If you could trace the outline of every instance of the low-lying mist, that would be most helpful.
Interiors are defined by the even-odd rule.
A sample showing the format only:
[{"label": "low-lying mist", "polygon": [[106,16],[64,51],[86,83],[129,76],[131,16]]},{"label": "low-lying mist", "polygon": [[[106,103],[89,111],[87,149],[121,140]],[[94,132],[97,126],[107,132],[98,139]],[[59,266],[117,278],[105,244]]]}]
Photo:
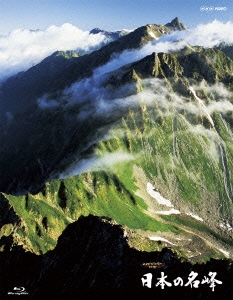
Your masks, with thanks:
[{"label": "low-lying mist", "polygon": [[109,171],[111,172],[113,166],[116,164],[132,160],[135,158],[132,154],[121,152],[114,152],[116,153],[112,153],[104,154],[106,155],[100,157],[94,154],[88,158],[81,159],[76,165],[74,161],[71,166],[67,168],[65,172],[59,175],[59,179],[62,179],[88,172],[99,171]]},{"label": "low-lying mist", "polygon": [[[144,106],[159,110],[160,116],[166,117],[177,113],[184,114],[192,127],[192,131],[197,134],[204,135],[210,142],[210,149],[217,158],[217,147],[215,144],[219,144],[219,139],[210,119],[209,125],[209,129],[205,128],[196,121],[194,123],[192,116],[197,121],[197,117],[206,116],[207,118],[215,111],[225,114],[233,112],[232,95],[221,83],[210,85],[203,81],[199,84],[190,86],[190,96],[183,96],[170,90],[165,80],[154,78],[141,80],[142,92],[135,93],[135,84],[126,84],[116,89],[112,86],[102,86],[106,79],[101,79],[95,75],[91,78],[76,83],[70,88],[65,90],[61,98],[57,100],[55,105],[52,99],[48,100],[43,100],[51,103],[49,108],[51,111],[59,108],[63,114],[68,116],[71,112],[78,125],[85,129],[87,123],[95,122],[95,126],[89,125],[92,131],[98,131],[98,141],[104,140],[108,139],[108,132],[114,124],[121,122],[122,117],[126,116],[130,110],[140,109]],[[72,175],[76,175],[87,171],[100,170],[110,170],[110,166],[122,159],[133,159],[133,156],[129,157],[127,153],[122,153],[119,157],[119,153],[106,154],[103,164],[103,157],[98,158],[95,154],[88,154],[86,159],[81,156],[73,153],[70,157],[66,156],[63,171],[59,171],[53,172],[53,176],[59,178],[66,178]],[[192,93],[191,90],[195,90],[198,93],[205,90],[205,95],[203,99],[197,100]],[[40,109],[44,110],[48,109],[48,106],[42,106],[38,103]],[[94,145],[97,141],[91,134],[93,140],[91,144]],[[125,134],[121,132],[121,138]],[[67,138],[67,131],[64,132]]]},{"label": "low-lying mist", "polygon": [[[165,117],[177,113],[184,114],[194,129],[199,124],[193,122],[189,115],[197,117],[205,115],[207,110],[211,115],[215,110],[224,113],[233,113],[232,94],[221,84],[209,85],[203,82],[192,87],[198,94],[201,90],[205,90],[205,98],[202,99],[205,106],[205,110],[190,92],[189,97],[173,92],[168,86],[165,80],[153,78],[141,80],[142,92],[136,93],[135,87],[136,83],[120,86],[116,89],[112,85],[103,86],[102,83],[107,81],[105,76],[103,80],[97,77],[93,77],[76,83],[61,94],[60,98],[52,99],[51,95],[47,95],[37,100],[37,107],[32,111],[27,112],[27,115],[11,119],[11,124],[6,128],[6,132],[1,149],[3,153],[1,190],[6,192],[17,193],[35,192],[42,187],[45,182],[57,178],[65,178],[88,171],[93,171],[102,169],[110,171],[113,164],[133,159],[136,153],[128,153],[118,149],[116,153],[104,153],[99,158],[95,152],[95,146],[98,142],[109,139],[108,132],[118,124],[118,128],[122,121],[131,111],[140,109],[144,106],[159,110],[159,114]],[[124,132],[120,131],[120,138],[124,137]],[[214,131],[216,129],[209,127],[208,132]],[[212,137],[210,145],[214,150]],[[214,135],[206,134],[207,138]]]}]

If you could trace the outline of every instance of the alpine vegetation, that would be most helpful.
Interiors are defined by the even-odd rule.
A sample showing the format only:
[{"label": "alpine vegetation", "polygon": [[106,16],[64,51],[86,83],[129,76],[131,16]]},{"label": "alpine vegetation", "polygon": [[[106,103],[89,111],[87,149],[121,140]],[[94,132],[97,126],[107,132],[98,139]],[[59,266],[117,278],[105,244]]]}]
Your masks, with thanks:
[{"label": "alpine vegetation", "polygon": [[[111,283],[111,289],[125,288],[124,280],[133,274],[133,284],[152,268],[167,270],[171,276],[178,269],[184,273],[188,270],[207,268],[217,268],[222,281],[227,280],[232,269],[233,249],[233,93],[232,22],[224,24],[217,21],[188,30],[176,17],[172,22],[165,25],[152,24],[140,27],[132,31],[112,33],[96,29],[91,32],[84,32],[69,24],[35,32],[18,30],[0,38],[0,44],[5,39],[4,57],[9,56],[8,65],[4,58],[0,63],[7,79],[1,83],[0,135],[1,139],[0,173],[1,225],[1,246],[5,271],[11,267],[14,271],[6,283],[6,288],[15,281],[18,273],[27,283],[31,294],[44,300],[48,287],[48,279],[52,273],[61,285],[53,295],[65,293],[74,299],[71,290],[84,295],[87,289],[90,296],[106,287],[107,278]],[[33,273],[20,267],[28,258],[37,271]],[[14,43],[24,55],[7,53]],[[205,295],[205,299],[212,297],[204,287],[195,296]]]}]

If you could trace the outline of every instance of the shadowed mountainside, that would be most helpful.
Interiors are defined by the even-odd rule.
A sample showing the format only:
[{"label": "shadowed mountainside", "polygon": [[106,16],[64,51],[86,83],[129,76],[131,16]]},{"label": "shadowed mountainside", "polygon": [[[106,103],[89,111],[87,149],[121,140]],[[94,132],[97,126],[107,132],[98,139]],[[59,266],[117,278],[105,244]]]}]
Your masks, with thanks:
[{"label": "shadowed mountainside", "polygon": [[[205,265],[192,265],[185,262],[181,262],[171,250],[165,249],[161,252],[141,252],[129,247],[127,243],[127,233],[119,226],[114,224],[110,219],[96,217],[91,215],[87,217],[81,217],[75,222],[67,227],[59,238],[56,248],[42,256],[38,256],[24,250],[21,246],[12,245],[10,238],[4,251],[1,255],[2,278],[1,299],[6,299],[7,293],[13,291],[13,286],[23,286],[31,299],[131,299],[153,299],[157,297],[161,299],[188,299],[220,299],[220,296],[229,299],[233,295],[232,282],[233,267],[231,262],[226,260],[222,261],[212,260]],[[185,285],[188,281],[188,276],[192,271],[197,272],[200,281],[211,272],[217,272],[216,279],[222,281],[222,285],[217,284],[213,292],[209,284],[201,284],[196,289],[189,286],[174,286],[173,280],[181,276]],[[155,288],[162,271],[167,277],[166,281],[173,283],[172,287],[161,289],[161,285]],[[153,288],[143,287],[141,279],[146,273],[153,273]]]}]

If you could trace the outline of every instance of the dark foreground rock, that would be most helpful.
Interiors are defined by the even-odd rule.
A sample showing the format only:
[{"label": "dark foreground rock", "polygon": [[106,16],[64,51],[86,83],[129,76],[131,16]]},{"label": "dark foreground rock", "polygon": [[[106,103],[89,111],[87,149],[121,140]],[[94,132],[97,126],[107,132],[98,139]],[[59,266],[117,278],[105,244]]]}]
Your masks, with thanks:
[{"label": "dark foreground rock", "polygon": [[[81,217],[65,229],[59,239],[55,249],[43,255],[38,255],[25,251],[20,245],[14,245],[10,237],[1,239],[6,248],[1,254],[1,299],[9,299],[13,298],[24,299],[87,299],[196,299],[233,299],[233,263],[228,260],[212,260],[204,265],[192,265],[186,262],[181,262],[171,250],[165,249],[160,252],[141,252],[129,247],[126,234],[121,226],[113,224],[110,219],[97,217],[91,215],[87,217]],[[148,272],[152,274],[152,284],[151,288],[142,285],[142,280]],[[171,287],[165,285],[163,290],[161,285],[156,286],[163,272],[166,281],[172,283]],[[211,287],[209,272],[216,272],[215,288]],[[185,286],[189,281],[188,277],[192,271],[199,274],[190,285]],[[180,283],[177,287],[174,283],[175,279]],[[196,280],[201,281],[195,289]],[[17,296],[15,287],[20,289]],[[201,283],[204,278],[207,283]]]}]

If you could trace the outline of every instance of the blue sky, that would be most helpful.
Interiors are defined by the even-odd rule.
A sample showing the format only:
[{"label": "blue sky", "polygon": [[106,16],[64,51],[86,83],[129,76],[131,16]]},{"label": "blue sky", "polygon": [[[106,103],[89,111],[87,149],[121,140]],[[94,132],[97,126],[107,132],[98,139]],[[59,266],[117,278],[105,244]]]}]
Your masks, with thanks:
[{"label": "blue sky", "polygon": [[[6,33],[16,28],[27,29],[44,29],[51,25],[55,25],[59,26],[68,22],[78,27],[83,30],[90,30],[95,27],[108,30],[115,30],[124,28],[133,29],[149,23],[164,24],[170,21],[177,16],[188,28],[193,27],[199,23],[207,23],[215,19],[225,22],[230,20],[233,21],[233,0],[135,0],[0,0],[0,33]],[[226,11],[201,12],[199,8],[203,6],[208,7],[226,7]]]}]

